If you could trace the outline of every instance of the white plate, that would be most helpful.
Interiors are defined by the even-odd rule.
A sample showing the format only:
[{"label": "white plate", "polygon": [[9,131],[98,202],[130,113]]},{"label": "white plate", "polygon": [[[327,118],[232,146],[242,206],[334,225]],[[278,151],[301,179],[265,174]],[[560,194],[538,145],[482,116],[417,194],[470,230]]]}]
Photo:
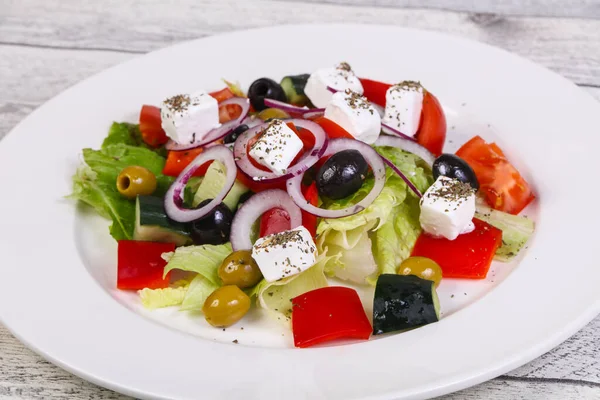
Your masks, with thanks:
[{"label": "white plate", "polygon": [[[436,33],[388,27],[349,25],[283,26],[240,32],[185,43],[146,55],[106,71],[72,87],[34,112],[0,143],[0,179],[2,183],[0,245],[2,271],[0,297],[0,319],[20,340],[54,363],[90,381],[124,393],[147,398],[292,399],[417,398],[438,395],[476,384],[523,364],[562,342],[594,317],[600,311],[600,273],[596,259],[598,217],[593,203],[600,193],[593,180],[596,169],[595,153],[600,144],[600,105],[567,80],[528,61],[490,46]],[[62,197],[70,192],[70,181],[83,147],[99,147],[112,120],[135,120],[142,103],[156,104],[165,96],[198,88],[218,89],[221,76],[248,84],[255,78],[311,71],[344,60],[349,61],[359,75],[386,81],[418,79],[441,100],[448,115],[449,137],[455,147],[476,133],[498,142],[533,185],[539,199],[527,211],[537,222],[536,233],[518,266],[497,264],[486,280],[478,282],[446,280],[440,289],[444,319],[417,330],[365,342],[302,350],[286,348],[291,345],[291,333],[286,327],[268,322],[258,313],[224,332],[206,327],[203,319],[171,311],[143,313],[136,297],[115,291],[115,246],[106,229],[107,223]]]}]

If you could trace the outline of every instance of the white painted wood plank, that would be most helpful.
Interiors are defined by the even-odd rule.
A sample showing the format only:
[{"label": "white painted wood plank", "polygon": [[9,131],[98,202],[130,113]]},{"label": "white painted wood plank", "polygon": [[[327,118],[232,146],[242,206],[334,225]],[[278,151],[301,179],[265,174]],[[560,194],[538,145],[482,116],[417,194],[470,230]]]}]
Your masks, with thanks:
[{"label": "white painted wood plank", "polygon": [[[335,4],[339,5],[372,6],[378,7],[399,8],[434,9],[475,13],[492,13],[504,15],[521,16],[564,17],[591,18],[600,18],[600,3],[595,0],[577,0],[573,1],[555,0],[456,0],[303,0],[306,2]],[[281,1],[291,1],[289,0],[277,0]]]},{"label": "white painted wood plank", "polygon": [[583,19],[485,16],[436,10],[402,9],[366,6],[342,6],[266,0],[180,0],[176,8],[161,0],[149,0],[142,4],[133,0],[80,1],[70,0],[8,0],[8,6],[0,10],[0,42],[56,47],[115,49],[132,52],[145,52],[181,41],[232,30],[292,23],[355,22],[392,25],[436,30],[456,34],[495,45],[529,58],[556,71],[578,83],[600,86],[600,20]]}]

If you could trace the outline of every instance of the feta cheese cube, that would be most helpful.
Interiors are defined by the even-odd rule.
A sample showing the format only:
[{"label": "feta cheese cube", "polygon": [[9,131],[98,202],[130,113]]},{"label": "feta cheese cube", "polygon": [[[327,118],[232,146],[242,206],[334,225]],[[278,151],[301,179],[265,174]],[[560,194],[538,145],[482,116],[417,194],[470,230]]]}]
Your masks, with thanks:
[{"label": "feta cheese cube", "polygon": [[304,92],[311,101],[313,105],[319,108],[325,108],[331,100],[332,94],[326,87],[330,87],[339,91],[343,91],[349,89],[360,94],[364,92],[361,82],[352,70],[348,63],[343,62],[332,68],[328,68],[320,69],[310,75],[305,87]]},{"label": "feta cheese cube", "polygon": [[212,130],[220,126],[219,119],[219,112],[217,100],[204,91],[199,91],[192,94],[182,94],[171,97],[163,101],[161,105],[161,125],[166,134],[174,141],[180,144],[192,144],[200,141]]},{"label": "feta cheese cube", "polygon": [[267,282],[272,282],[301,273],[314,265],[316,258],[316,246],[310,233],[305,227],[301,226],[290,230],[266,236],[257,240],[252,249],[252,255]]},{"label": "feta cheese cube", "polygon": [[324,116],[342,127],[356,139],[371,144],[375,142],[379,136],[381,129],[381,120],[380,116],[376,110],[366,98],[358,93],[347,90],[343,92],[338,92],[333,95],[331,101],[326,108]]},{"label": "feta cheese cube", "polygon": [[278,175],[284,175],[287,169],[298,153],[303,147],[303,142],[293,130],[289,128],[287,124],[280,120],[275,119],[271,122],[251,148],[249,154],[255,161],[265,166]]},{"label": "feta cheese cube", "polygon": [[395,129],[408,136],[414,137],[419,128],[423,104],[424,90],[420,83],[412,81],[405,81],[389,88],[386,93],[386,105],[383,123]]},{"label": "feta cheese cube", "polygon": [[475,196],[475,192],[469,184],[463,183],[457,180],[443,176],[439,176],[432,186],[423,194],[420,203],[421,207],[420,224],[424,231],[432,235],[444,237],[450,240],[456,239],[459,235],[473,231],[474,227],[472,220],[474,216],[476,207]]}]

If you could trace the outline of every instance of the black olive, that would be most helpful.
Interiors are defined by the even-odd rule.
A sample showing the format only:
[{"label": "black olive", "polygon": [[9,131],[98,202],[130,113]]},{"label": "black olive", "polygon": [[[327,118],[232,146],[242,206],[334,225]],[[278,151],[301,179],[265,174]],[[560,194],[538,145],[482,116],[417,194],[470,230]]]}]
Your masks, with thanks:
[{"label": "black olive", "polygon": [[316,177],[317,188],[320,195],[335,200],[349,196],[359,190],[365,181],[368,169],[367,163],[358,150],[343,150],[330,157],[322,166],[319,170]]},{"label": "black olive", "polygon": [[245,124],[242,124],[237,127],[231,132],[227,135],[226,135],[224,139],[224,143],[227,144],[234,143],[240,135],[244,132],[249,129],[249,126]]},{"label": "black olive", "polygon": [[440,175],[456,179],[464,183],[470,184],[475,190],[479,190],[479,182],[472,168],[461,158],[453,154],[442,154],[433,162],[433,173],[434,179],[437,179]]},{"label": "black olive", "polygon": [[[233,214],[229,208],[223,203],[221,203],[209,214],[191,223],[191,236],[195,244],[209,244],[214,245],[223,244],[229,241]],[[206,199],[200,203],[198,207],[202,207],[209,203],[212,199]]]},{"label": "black olive", "polygon": [[287,98],[283,89],[280,84],[269,78],[260,78],[253,82],[249,88],[248,94],[251,104],[256,111],[260,111],[267,108],[264,103],[264,99],[267,98],[287,102]]}]

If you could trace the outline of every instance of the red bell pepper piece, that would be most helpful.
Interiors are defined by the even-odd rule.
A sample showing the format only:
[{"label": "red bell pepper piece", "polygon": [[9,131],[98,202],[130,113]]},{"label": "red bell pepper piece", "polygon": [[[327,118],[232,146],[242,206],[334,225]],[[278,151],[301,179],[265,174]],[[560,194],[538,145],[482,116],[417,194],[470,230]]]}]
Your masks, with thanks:
[{"label": "red bell pepper piece", "polygon": [[320,125],[330,139],[341,138],[347,138],[354,139],[354,137],[343,128],[336,123],[324,117],[319,117],[314,120],[314,122]]},{"label": "red bell pepper piece", "polygon": [[161,255],[166,252],[171,252],[175,250],[175,244],[169,243],[162,243],[142,241],[122,240],[118,242],[118,269],[117,288],[123,290],[140,290],[146,288],[154,289],[168,287],[170,280],[169,274],[163,278],[163,274],[166,261],[161,258]]},{"label": "red bell pepper piece", "polygon": [[292,326],[295,346],[304,348],[329,341],[345,338],[367,340],[372,332],[372,328],[356,291],[345,287],[324,287],[300,295],[292,300]]},{"label": "red bell pepper piece", "polygon": [[[264,213],[261,218],[259,232],[259,236],[262,237],[272,234],[282,232],[291,229],[290,218],[288,213],[282,209],[278,208],[274,208]],[[317,216],[302,210],[302,224],[311,234],[314,238],[316,236]],[[309,186],[303,186],[302,191],[307,201],[314,206],[318,206],[318,194],[316,185],[314,182]]]},{"label": "red bell pepper piece", "polygon": [[444,278],[485,279],[495,253],[502,243],[502,231],[481,220],[474,218],[473,222],[476,228],[472,232],[460,235],[453,241],[443,238],[436,238],[424,233],[419,236],[412,251],[412,256],[421,256],[430,258],[439,264]]}]

